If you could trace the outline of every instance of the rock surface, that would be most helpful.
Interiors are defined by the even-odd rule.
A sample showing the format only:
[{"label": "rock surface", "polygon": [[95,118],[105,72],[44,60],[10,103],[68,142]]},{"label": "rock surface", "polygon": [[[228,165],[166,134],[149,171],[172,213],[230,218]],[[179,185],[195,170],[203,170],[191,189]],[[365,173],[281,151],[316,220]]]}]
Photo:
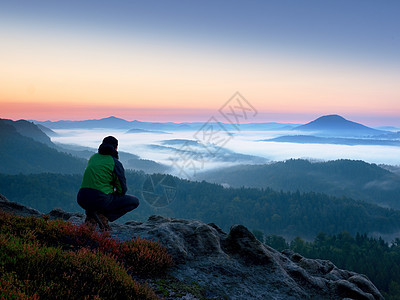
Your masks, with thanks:
[{"label": "rock surface", "polygon": [[32,208],[30,208],[18,203],[9,201],[6,197],[1,194],[0,195],[0,209],[8,213],[12,213],[16,215],[23,216],[34,216],[38,217],[42,216],[42,213]]},{"label": "rock surface", "polygon": [[[259,242],[247,228],[241,225],[232,226],[229,233],[224,232],[214,224],[206,224],[196,220],[189,220],[166,218],[159,216],[152,216],[144,223],[131,221],[125,224],[111,223],[113,236],[123,240],[137,236],[158,241],[166,247],[177,264],[171,271],[171,275],[184,282],[190,283],[196,282],[207,291],[207,298],[226,299],[383,299],[382,295],[367,277],[354,272],[339,269],[330,261],[306,258],[289,250],[279,252],[270,247]],[[16,203],[0,200],[0,209],[13,212],[18,215],[26,215],[41,216],[39,212]],[[80,225],[84,219],[84,215],[75,213],[71,214],[58,209],[49,213],[51,218],[61,218]]]},{"label": "rock surface", "polygon": [[4,195],[0,194],[0,201],[6,202],[10,202],[9,201]]}]

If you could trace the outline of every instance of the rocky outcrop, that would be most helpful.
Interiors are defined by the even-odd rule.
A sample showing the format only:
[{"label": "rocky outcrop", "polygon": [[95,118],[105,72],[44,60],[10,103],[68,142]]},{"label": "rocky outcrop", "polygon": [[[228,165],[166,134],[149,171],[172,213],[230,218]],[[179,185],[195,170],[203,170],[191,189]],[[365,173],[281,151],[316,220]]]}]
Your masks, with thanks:
[{"label": "rocky outcrop", "polygon": [[9,202],[9,201],[4,195],[0,194],[0,201],[5,202]]},{"label": "rocky outcrop", "polygon": [[172,275],[183,281],[191,282],[195,281],[208,288],[208,297],[235,299],[341,299],[345,298],[356,299],[384,299],[379,291],[365,276],[338,268],[329,261],[305,258],[288,250],[281,253],[266,245],[260,243],[247,228],[241,225],[233,225],[228,234],[224,232],[214,224],[205,224],[199,221],[166,218],[159,216],[152,216],[144,224],[130,223],[124,225],[132,228],[130,232],[143,237],[157,240],[165,246],[178,264],[174,270]]},{"label": "rocky outcrop", "polygon": [[[229,233],[224,232],[214,224],[205,224],[196,220],[189,220],[166,218],[159,216],[152,216],[144,223],[131,221],[124,224],[112,223],[112,235],[124,240],[137,236],[158,241],[167,248],[177,264],[171,271],[171,275],[180,280],[189,283],[196,282],[207,291],[206,298],[248,299],[383,299],[382,295],[366,276],[337,268],[332,262],[324,260],[306,258],[289,250],[279,252],[270,247],[259,242],[247,228],[241,225],[232,226]],[[54,209],[49,216],[53,218],[62,218],[81,225],[85,217],[81,214],[73,214]],[[0,201],[0,208],[12,206],[10,202]],[[29,209],[23,210],[17,209],[14,213],[19,214],[24,211],[25,216]],[[36,215],[33,209],[32,214]]]},{"label": "rocky outcrop", "polygon": [[21,216],[33,216],[38,217],[42,215],[40,212],[32,208],[30,208],[18,203],[9,201],[4,195],[0,194],[0,210],[4,211],[5,212],[10,213]]}]

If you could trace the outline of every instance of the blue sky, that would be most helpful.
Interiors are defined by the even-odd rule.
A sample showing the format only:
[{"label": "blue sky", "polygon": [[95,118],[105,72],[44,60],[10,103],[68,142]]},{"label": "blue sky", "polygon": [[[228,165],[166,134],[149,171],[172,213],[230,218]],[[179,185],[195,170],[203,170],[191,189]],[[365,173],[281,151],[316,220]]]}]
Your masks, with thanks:
[{"label": "blue sky", "polygon": [[389,62],[398,63],[398,51],[400,47],[400,36],[398,32],[400,27],[400,2],[396,1],[247,1],[119,1],[20,1],[1,1],[1,17],[28,25],[33,22],[47,26],[56,26],[73,32],[83,27],[99,33],[109,32],[127,37],[131,34],[143,34],[158,35],[179,40],[186,38],[191,42],[195,41],[208,43],[213,42],[226,47],[235,46],[241,48],[268,47],[289,50],[290,45],[294,46],[292,52],[299,46],[305,50],[313,52],[339,53],[348,56],[363,53],[371,58]]},{"label": "blue sky", "polygon": [[[111,56],[118,58],[113,62],[118,66],[110,81],[118,77],[125,61],[131,67],[146,68],[155,74],[165,74],[147,78],[149,84],[132,79],[132,85],[147,87],[159,85],[167,102],[156,98],[161,96],[138,89],[137,93],[143,101],[135,104],[138,109],[151,109],[157,107],[173,109],[177,107],[210,110],[216,109],[210,103],[227,99],[237,90],[251,98],[260,111],[277,115],[287,112],[293,116],[299,106],[310,107],[308,115],[303,111],[298,112],[308,118],[322,114],[333,113],[347,114],[350,118],[394,120],[400,115],[392,113],[400,107],[395,105],[400,96],[396,83],[400,80],[400,1],[358,1],[69,1],[0,1],[0,32],[6,45],[16,43],[1,53],[4,57],[13,56],[17,62],[29,61],[29,51],[36,57],[44,56],[31,64],[54,65],[55,60],[49,62],[44,58],[55,52],[60,62],[66,54],[53,45],[58,44],[76,54],[76,61],[85,60],[84,55],[99,55],[99,65],[110,61]],[[42,81],[22,80],[17,75],[9,85],[9,90],[0,95],[0,100],[6,103],[34,101],[43,105],[50,99],[43,87],[54,83],[43,77]],[[10,87],[19,84],[28,88],[33,86],[37,97],[31,100],[20,95]],[[114,88],[123,91],[120,98],[133,99],[135,95],[115,84]],[[89,98],[73,94],[71,102],[94,102]],[[199,103],[200,95],[212,99],[204,108]],[[70,75],[71,88],[82,88]],[[323,102],[334,102],[336,97],[339,104],[317,107]],[[320,100],[309,91],[312,86],[316,86],[315,95],[321,95]],[[64,66],[60,63],[59,74],[65,76]],[[168,88],[180,83],[186,88]],[[18,47],[27,49],[19,57]],[[57,77],[56,69],[47,71]],[[59,95],[53,93],[52,99],[61,99]],[[91,77],[89,68],[81,67]],[[31,74],[27,66],[25,79]],[[134,79],[141,74],[130,74]],[[143,107],[143,102],[150,103],[148,107]],[[96,54],[102,51],[113,54]],[[192,75],[193,81],[185,81]],[[280,83],[276,84],[269,85],[275,80]],[[143,64],[137,62],[141,56]],[[287,79],[287,85],[280,84]],[[108,78],[100,78],[101,83]],[[332,97],[324,97],[332,92]],[[68,100],[62,99],[59,105]],[[221,86],[219,90],[212,85]],[[126,106],[127,100],[120,105]],[[354,101],[354,105],[345,104]],[[288,107],[295,107],[291,112]],[[292,89],[293,95],[287,92]]]}]

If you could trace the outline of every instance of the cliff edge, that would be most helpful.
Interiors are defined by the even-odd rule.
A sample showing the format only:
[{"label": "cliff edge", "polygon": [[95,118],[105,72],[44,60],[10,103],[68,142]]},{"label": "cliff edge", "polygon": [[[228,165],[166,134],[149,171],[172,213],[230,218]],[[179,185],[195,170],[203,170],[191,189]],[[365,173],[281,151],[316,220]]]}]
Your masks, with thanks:
[{"label": "cliff edge", "polygon": [[[272,248],[259,242],[247,228],[241,225],[232,226],[229,233],[225,233],[215,224],[206,224],[196,220],[190,220],[167,218],[160,216],[152,216],[144,223],[131,221],[124,224],[112,223],[112,236],[124,240],[137,236],[158,241],[165,246],[176,262],[176,266],[171,269],[170,274],[182,282],[191,283],[196,282],[205,289],[207,298],[216,299],[369,299],[383,299],[382,295],[374,285],[366,276],[353,272],[337,268],[331,261],[305,258],[289,250],[279,252]],[[23,216],[42,216],[40,212],[0,197],[0,210]],[[78,225],[84,221],[84,214],[70,213],[56,209],[49,213],[51,218],[60,218]],[[183,298],[169,298],[172,299],[196,299],[187,295]]]}]

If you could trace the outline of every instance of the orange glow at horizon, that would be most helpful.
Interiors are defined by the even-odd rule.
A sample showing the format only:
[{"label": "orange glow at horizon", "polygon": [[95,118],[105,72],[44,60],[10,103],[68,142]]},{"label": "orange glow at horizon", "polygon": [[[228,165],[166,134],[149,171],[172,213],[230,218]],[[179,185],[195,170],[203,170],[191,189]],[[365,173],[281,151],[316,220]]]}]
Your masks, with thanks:
[{"label": "orange glow at horizon", "polygon": [[89,119],[107,117],[112,115],[130,120],[136,119],[151,120],[190,120],[204,121],[220,108],[237,90],[260,112],[276,114],[356,114],[386,116],[391,117],[400,114],[400,93],[398,86],[400,75],[398,70],[351,64],[345,61],[322,61],[312,57],[267,52],[257,53],[242,53],[233,49],[187,48],[179,44],[161,42],[148,45],[144,39],[137,38],[132,43],[92,38],[89,42],[80,36],[53,36],[48,33],[31,34],[13,29],[4,34],[4,42],[0,50],[0,55],[8,58],[2,62],[0,73],[0,97],[1,117],[44,120],[77,119]]},{"label": "orange glow at horizon", "polygon": [[[219,107],[207,109],[176,108],[128,107],[117,107],[109,105],[101,105],[92,106],[85,104],[77,105],[73,105],[66,103],[21,103],[1,103],[0,118],[17,120],[21,119],[43,121],[76,120],[99,119],[112,116],[124,119],[130,122],[134,120],[152,122],[207,122],[211,117],[215,117],[220,121],[225,122],[218,111]],[[257,107],[258,113],[257,117],[247,120],[247,122],[270,122],[293,123],[305,123],[311,121],[319,116],[331,114],[338,114],[353,121],[363,122],[366,125],[387,125],[400,126],[398,111],[384,111],[372,113],[366,110],[355,109],[352,111],[347,111],[336,109],[322,111],[317,108],[313,109],[288,109],[283,112],[279,109],[273,109],[259,110]],[[387,120],[386,124],[381,120]],[[217,103],[220,105],[225,103]]]}]

